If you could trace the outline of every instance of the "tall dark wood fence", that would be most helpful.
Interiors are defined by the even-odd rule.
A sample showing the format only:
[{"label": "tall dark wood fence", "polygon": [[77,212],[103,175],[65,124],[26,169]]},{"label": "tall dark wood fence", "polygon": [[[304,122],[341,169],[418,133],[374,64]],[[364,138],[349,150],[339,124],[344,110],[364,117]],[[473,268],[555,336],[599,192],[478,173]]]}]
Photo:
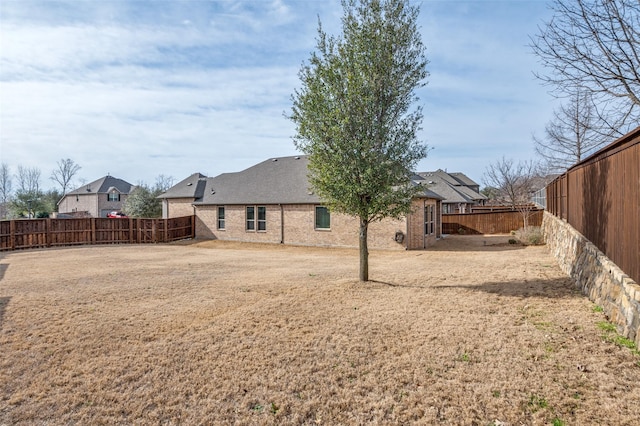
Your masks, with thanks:
[{"label": "tall dark wood fence", "polygon": [[[442,214],[442,232],[446,234],[500,234],[509,233],[514,230],[518,230],[524,226],[523,215],[517,211],[510,211],[490,212],[485,212],[461,214]],[[528,218],[528,224],[531,226],[540,226],[542,222],[543,210],[534,210]]]},{"label": "tall dark wood fence", "polygon": [[589,240],[636,282],[640,282],[640,126],[634,130],[571,168],[547,186],[547,211],[566,221]]},{"label": "tall dark wood fence", "polygon": [[195,230],[195,220],[193,216],[165,219],[99,218],[57,219],[29,219],[0,221],[0,250],[8,250],[90,244],[147,243],[163,243],[188,238],[193,238]]}]

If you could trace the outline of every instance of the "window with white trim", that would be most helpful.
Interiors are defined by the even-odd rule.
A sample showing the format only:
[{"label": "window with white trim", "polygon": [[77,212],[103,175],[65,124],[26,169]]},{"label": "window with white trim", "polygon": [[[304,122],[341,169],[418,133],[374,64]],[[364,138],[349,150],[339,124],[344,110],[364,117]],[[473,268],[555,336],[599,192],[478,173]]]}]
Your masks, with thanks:
[{"label": "window with white trim", "polygon": [[120,200],[120,195],[118,192],[112,191],[114,192],[108,193],[108,201],[111,202],[119,202]]},{"label": "window with white trim", "polygon": [[246,231],[267,231],[266,214],[266,206],[246,206]]},{"label": "window with white trim", "polygon": [[258,206],[260,207],[257,207],[257,227],[258,231],[266,231],[266,207],[262,206]]},{"label": "window with white trim", "polygon": [[247,206],[246,209],[246,230],[249,231],[254,231],[255,229],[255,207],[253,206]]},{"label": "window with white trim", "polygon": [[218,209],[217,225],[217,229],[222,230],[226,229],[225,228],[225,207],[223,206],[219,206]]}]

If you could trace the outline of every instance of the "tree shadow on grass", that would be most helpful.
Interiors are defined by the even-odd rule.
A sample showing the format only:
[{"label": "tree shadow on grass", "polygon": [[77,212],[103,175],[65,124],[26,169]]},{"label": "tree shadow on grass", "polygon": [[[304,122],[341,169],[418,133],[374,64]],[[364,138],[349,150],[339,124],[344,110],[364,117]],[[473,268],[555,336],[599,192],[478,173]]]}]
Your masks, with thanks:
[{"label": "tree shadow on grass", "polygon": [[0,297],[0,329],[2,329],[3,321],[6,307],[8,304],[11,298],[9,297]]},{"label": "tree shadow on grass", "polygon": [[369,280],[368,282],[370,283],[383,285],[391,287],[404,288],[417,288],[422,289],[429,288],[426,286],[414,285],[402,284],[390,283],[390,282],[375,280]]},{"label": "tree shadow on grass", "polygon": [[520,281],[496,282],[489,282],[477,284],[461,285],[444,285],[432,286],[431,288],[438,290],[455,289],[463,289],[474,292],[482,292],[506,297],[525,298],[548,298],[557,299],[564,298],[583,297],[579,288],[575,285],[571,279],[567,278],[546,279],[532,279]]},{"label": "tree shadow on grass", "polygon": [[0,282],[4,277],[5,273],[8,268],[9,265],[7,264],[0,264]]},{"label": "tree shadow on grass", "polygon": [[439,240],[432,246],[426,249],[426,251],[455,252],[460,252],[477,251],[488,252],[505,251],[522,250],[527,247],[519,243],[514,244],[510,244],[508,240],[517,241],[513,236],[505,234],[499,235],[448,235]]}]

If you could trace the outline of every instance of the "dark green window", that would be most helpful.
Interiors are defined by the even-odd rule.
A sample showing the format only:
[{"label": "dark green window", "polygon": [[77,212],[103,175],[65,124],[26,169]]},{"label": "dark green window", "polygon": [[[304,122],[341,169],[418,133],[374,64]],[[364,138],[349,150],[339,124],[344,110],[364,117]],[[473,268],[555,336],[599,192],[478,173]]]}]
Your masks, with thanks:
[{"label": "dark green window", "polygon": [[316,206],[315,211],[315,229],[330,229],[330,213],[327,207],[321,206]]}]

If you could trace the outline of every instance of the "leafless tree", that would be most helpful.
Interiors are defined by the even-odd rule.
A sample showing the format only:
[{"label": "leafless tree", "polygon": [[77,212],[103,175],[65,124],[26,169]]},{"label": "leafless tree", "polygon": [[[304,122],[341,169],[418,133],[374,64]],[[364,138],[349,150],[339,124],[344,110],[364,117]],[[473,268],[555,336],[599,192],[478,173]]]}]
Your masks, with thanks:
[{"label": "leafless tree", "polygon": [[174,178],[171,176],[166,176],[162,174],[156,177],[155,187],[154,189],[160,193],[162,193],[166,191],[174,185]]},{"label": "leafless tree", "polygon": [[31,168],[20,166],[18,166],[18,172],[16,176],[17,182],[17,191],[21,193],[38,193],[40,190],[40,183],[41,171],[37,168]]},{"label": "leafless tree", "polygon": [[533,136],[535,151],[540,156],[547,173],[561,173],[570,167],[612,140],[613,136],[611,130],[602,127],[602,123],[598,120],[590,94],[585,92],[577,94],[571,96],[570,101],[554,111],[553,118],[545,127],[545,136],[541,138]]},{"label": "leafless tree", "polygon": [[598,117],[610,127],[624,134],[629,127],[637,125],[640,118],[640,2],[636,0],[556,0],[551,7],[555,15],[539,31],[538,37],[532,38],[532,49],[550,73],[537,75],[542,81],[551,85],[560,96],[588,91],[597,107]]},{"label": "leafless tree", "polygon": [[5,162],[0,165],[0,219],[4,219],[7,217],[8,209],[8,203],[10,199],[12,191],[12,181],[9,167]]},{"label": "leafless tree", "polygon": [[81,167],[72,160],[68,158],[66,159],[62,159],[57,162],[57,169],[53,170],[50,179],[59,184],[62,191],[62,197],[66,194],[71,185],[71,182],[73,178],[81,168]]},{"label": "leafless tree", "polygon": [[534,189],[534,184],[538,176],[537,165],[532,161],[520,161],[514,164],[514,160],[503,157],[502,159],[490,164],[486,169],[484,176],[484,182],[486,186],[496,188],[498,200],[507,205],[510,205],[514,210],[519,211],[522,215],[525,229],[528,229],[528,219],[536,208],[531,199]]}]

